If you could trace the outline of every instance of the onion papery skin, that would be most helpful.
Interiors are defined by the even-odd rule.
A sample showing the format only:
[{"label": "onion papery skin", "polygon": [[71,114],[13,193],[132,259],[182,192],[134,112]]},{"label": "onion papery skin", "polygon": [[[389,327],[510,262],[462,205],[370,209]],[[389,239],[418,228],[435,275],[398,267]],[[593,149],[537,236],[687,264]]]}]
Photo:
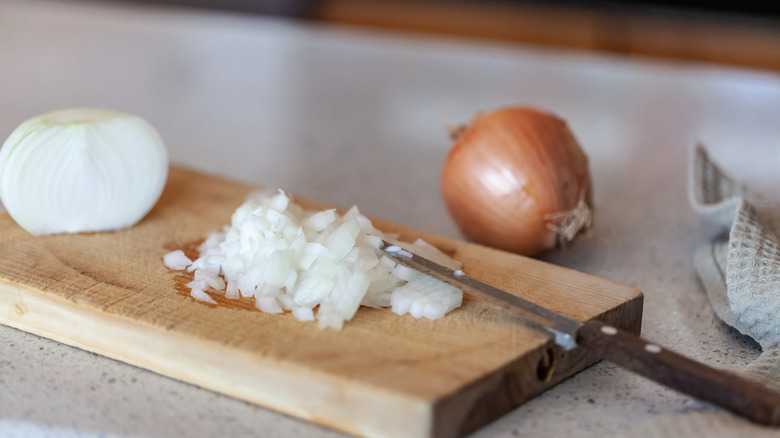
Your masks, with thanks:
[{"label": "onion papery skin", "polygon": [[160,136],[151,124],[132,114],[96,108],[70,108],[42,114],[27,120],[11,133],[0,150],[0,199],[11,217],[23,228],[34,235],[108,231],[133,226],[149,212],[161,195],[168,176],[168,157],[166,148]]},{"label": "onion papery skin", "polygon": [[446,159],[441,177],[441,188],[446,207],[457,226],[469,240],[488,246],[533,257],[544,251],[566,244],[580,231],[590,226],[592,210],[592,187],[587,157],[564,121],[554,115],[528,107],[509,107],[478,115],[470,124],[456,133],[456,140]]}]

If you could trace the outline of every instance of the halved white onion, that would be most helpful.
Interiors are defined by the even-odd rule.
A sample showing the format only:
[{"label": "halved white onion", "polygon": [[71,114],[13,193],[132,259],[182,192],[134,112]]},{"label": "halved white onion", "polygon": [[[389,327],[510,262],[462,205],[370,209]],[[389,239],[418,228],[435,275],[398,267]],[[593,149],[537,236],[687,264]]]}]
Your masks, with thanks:
[{"label": "halved white onion", "polygon": [[11,217],[23,228],[35,235],[116,230],[134,225],[148,213],[160,197],[167,178],[168,168],[167,151],[158,133],[149,123],[134,115],[110,110],[89,108],[72,108],[43,114],[27,120],[12,132],[0,150],[0,199]]}]

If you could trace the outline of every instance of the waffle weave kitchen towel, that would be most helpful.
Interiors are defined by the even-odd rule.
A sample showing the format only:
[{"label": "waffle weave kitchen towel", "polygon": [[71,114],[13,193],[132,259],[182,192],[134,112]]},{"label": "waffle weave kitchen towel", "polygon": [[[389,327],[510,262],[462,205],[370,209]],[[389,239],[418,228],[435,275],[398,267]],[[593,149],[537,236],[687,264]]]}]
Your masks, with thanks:
[{"label": "waffle weave kitchen towel", "polygon": [[695,210],[712,221],[730,229],[727,235],[718,238],[699,249],[695,256],[695,266],[714,311],[722,321],[758,342],[762,348],[762,355],[741,372],[744,376],[780,391],[780,245],[774,231],[763,221],[748,199],[750,193],[730,178],[710,160],[704,148],[698,146],[693,155],[690,190],[691,202]]},{"label": "waffle weave kitchen towel", "polygon": [[[697,250],[694,259],[695,269],[714,312],[723,322],[755,340],[762,348],[761,356],[741,370],[729,370],[780,392],[780,245],[777,238],[778,230],[765,220],[778,216],[777,210],[767,206],[757,209],[752,201],[750,192],[727,175],[712,161],[703,146],[697,146],[693,151],[689,176],[689,196],[693,209],[707,219],[723,227],[723,233]],[[704,404],[699,404],[683,413],[663,416],[646,422],[616,435],[621,437],[638,436],[650,438],[671,437],[705,437],[709,438],[741,436],[762,437],[780,437],[780,429],[756,425],[719,409],[710,409]]]}]

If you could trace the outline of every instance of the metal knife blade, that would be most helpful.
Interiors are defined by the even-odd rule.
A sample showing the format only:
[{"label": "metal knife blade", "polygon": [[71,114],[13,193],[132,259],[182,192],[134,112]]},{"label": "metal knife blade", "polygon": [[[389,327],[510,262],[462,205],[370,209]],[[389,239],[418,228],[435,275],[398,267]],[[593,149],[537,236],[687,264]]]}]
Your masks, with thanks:
[{"label": "metal knife blade", "polygon": [[535,323],[554,335],[556,344],[566,351],[573,349],[576,345],[576,334],[582,323],[534,303],[465,275],[462,271],[455,271],[383,240],[382,250],[393,260],[403,265],[419,271],[452,285],[462,290],[466,293],[492,303],[501,307],[508,307],[519,314],[525,319]]},{"label": "metal knife blade", "polygon": [[687,358],[628,332],[594,319],[584,322],[580,322],[494,287],[387,242],[383,241],[382,251],[393,260],[403,265],[432,276],[456,287],[471,295],[510,309],[553,334],[556,342],[563,350],[570,350],[577,346],[587,349],[599,357],[673,389],[722,407],[753,421],[765,425],[780,426],[780,394],[736,374],[714,368]]}]

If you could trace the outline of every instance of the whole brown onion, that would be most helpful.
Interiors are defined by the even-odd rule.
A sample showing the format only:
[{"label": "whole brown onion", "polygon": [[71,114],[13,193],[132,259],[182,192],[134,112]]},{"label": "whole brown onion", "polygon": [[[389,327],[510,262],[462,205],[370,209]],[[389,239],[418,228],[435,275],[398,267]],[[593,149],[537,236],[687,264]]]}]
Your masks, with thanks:
[{"label": "whole brown onion", "polygon": [[592,221],[592,187],[588,164],[588,159],[564,121],[554,115],[527,107],[510,107],[480,114],[467,126],[454,133],[455,143],[447,156],[441,177],[442,192],[449,213],[463,234],[473,242],[533,257],[543,251],[568,244],[580,231],[588,228]]}]

